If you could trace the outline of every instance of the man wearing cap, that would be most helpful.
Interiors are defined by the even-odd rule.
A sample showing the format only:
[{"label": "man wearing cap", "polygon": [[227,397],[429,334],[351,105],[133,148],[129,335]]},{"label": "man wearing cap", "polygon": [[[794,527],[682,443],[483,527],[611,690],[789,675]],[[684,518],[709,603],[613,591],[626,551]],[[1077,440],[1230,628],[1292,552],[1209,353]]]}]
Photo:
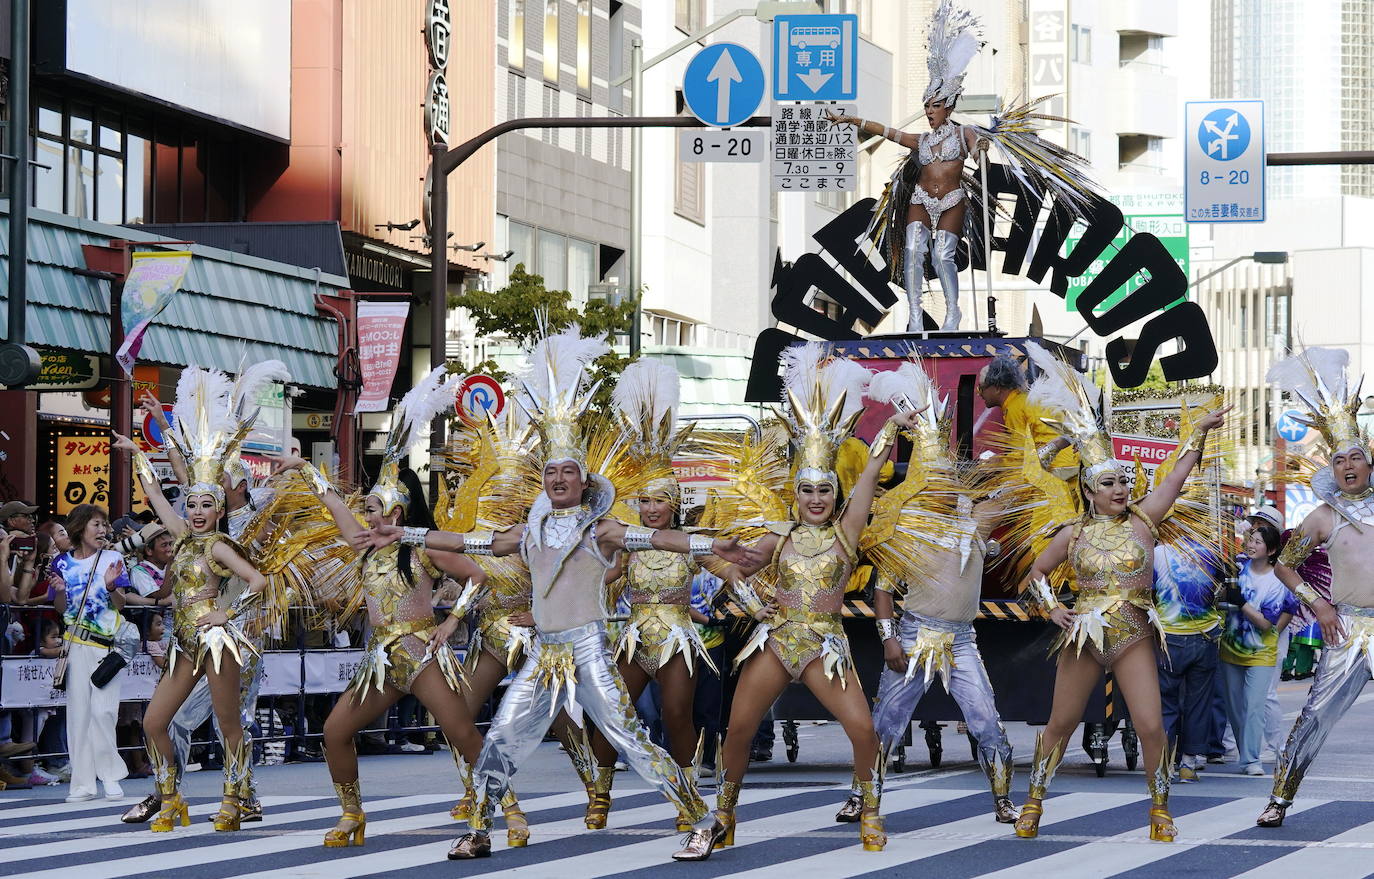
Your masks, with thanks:
[{"label": "man wearing cap", "polygon": [[153,523],[144,526],[139,532],[142,543],[142,560],[130,568],[130,580],[133,591],[125,596],[125,605],[155,606],[162,605],[170,610],[170,598],[155,598],[155,594],[162,591],[165,568],[171,562],[175,542],[170,533],[159,523]]},{"label": "man wearing cap", "polygon": [[35,572],[36,544],[33,540],[36,532],[33,516],[39,508],[20,500],[13,500],[0,505],[0,526],[18,539],[30,539],[28,549],[12,549],[10,557],[12,584],[16,595],[26,595],[31,587]]}]

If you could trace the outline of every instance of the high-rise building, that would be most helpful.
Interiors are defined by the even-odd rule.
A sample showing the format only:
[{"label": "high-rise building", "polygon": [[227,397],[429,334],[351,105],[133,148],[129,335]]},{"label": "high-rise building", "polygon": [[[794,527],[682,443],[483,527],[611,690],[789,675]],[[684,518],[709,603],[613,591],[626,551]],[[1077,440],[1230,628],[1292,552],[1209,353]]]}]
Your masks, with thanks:
[{"label": "high-rise building", "polygon": [[[1374,4],[1357,0],[1212,0],[1212,91],[1215,98],[1257,98],[1265,101],[1266,148],[1271,152],[1374,149]],[[1298,169],[1278,168],[1268,171],[1267,196],[1272,199],[1344,194],[1374,196],[1374,168],[1357,165],[1329,165]]]}]

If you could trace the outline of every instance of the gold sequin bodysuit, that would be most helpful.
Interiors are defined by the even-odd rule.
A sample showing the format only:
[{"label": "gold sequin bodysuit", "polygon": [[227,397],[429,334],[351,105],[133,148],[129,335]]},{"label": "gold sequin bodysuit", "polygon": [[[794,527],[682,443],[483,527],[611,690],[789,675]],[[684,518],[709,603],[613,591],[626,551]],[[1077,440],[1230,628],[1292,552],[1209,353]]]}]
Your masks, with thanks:
[{"label": "gold sequin bodysuit", "polygon": [[1151,577],[1153,548],[1137,536],[1131,517],[1139,517],[1154,536],[1155,526],[1133,506],[1127,513],[1108,519],[1090,518],[1077,527],[1070,545],[1069,558],[1077,579],[1078,591],[1072,628],[1063,633],[1055,645],[1056,649],[1070,644],[1077,652],[1086,647],[1094,658],[1107,667],[1130,646],[1157,633],[1162,635],[1153,600]]},{"label": "gold sequin bodysuit", "polygon": [[362,561],[361,586],[371,629],[363,660],[350,684],[355,698],[361,700],[370,687],[380,693],[389,685],[403,693],[409,693],[415,679],[432,662],[437,662],[449,685],[457,692],[462,674],[455,655],[447,643],[432,651],[429,645],[436,626],[432,604],[433,579],[441,575],[423,549],[411,548],[412,581],[407,581],[399,568],[400,546],[393,544],[366,554]]},{"label": "gold sequin bodysuit", "polygon": [[688,555],[662,550],[647,550],[628,554],[629,559],[625,567],[626,597],[630,605],[630,616],[621,633],[614,651],[617,662],[628,656],[651,677],[677,653],[682,653],[690,672],[696,659],[702,660],[715,672],[714,667],[691,619],[689,606],[693,578],[699,567]]},{"label": "gold sequin bodysuit", "polygon": [[844,682],[852,659],[841,619],[844,592],[856,560],[856,552],[838,529],[831,525],[813,526],[796,524],[779,542],[774,558],[778,580],[773,600],[778,608],[776,615],[759,625],[736,659],[736,665],[765,645],[775,653],[795,682],[811,662],[822,658],[827,677]]},{"label": "gold sequin bodysuit", "polygon": [[201,627],[196,623],[202,616],[217,609],[223,587],[233,573],[212,557],[213,547],[220,542],[227,543],[238,555],[247,556],[240,546],[220,532],[198,533],[188,530],[178,540],[164,578],[172,584],[173,599],[171,648],[169,652],[167,674],[171,674],[180,657],[192,661],[195,675],[203,671],[206,656],[215,670],[219,670],[222,657],[227,653],[241,666],[246,655],[256,654],[256,648],[232,620],[221,626]]},{"label": "gold sequin bodysuit", "polygon": [[534,637],[533,626],[515,626],[510,621],[509,616],[531,610],[531,588],[528,571],[523,564],[511,557],[499,558],[475,556],[473,560],[488,574],[487,591],[475,607],[477,618],[467,658],[467,669],[470,674],[484,650],[511,670],[517,669]]}]

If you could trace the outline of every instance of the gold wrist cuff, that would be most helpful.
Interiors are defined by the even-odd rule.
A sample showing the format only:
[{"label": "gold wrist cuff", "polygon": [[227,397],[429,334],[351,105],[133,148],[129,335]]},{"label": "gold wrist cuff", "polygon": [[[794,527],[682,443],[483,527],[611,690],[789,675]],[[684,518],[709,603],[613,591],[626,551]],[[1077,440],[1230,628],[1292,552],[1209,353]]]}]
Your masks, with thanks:
[{"label": "gold wrist cuff", "polygon": [[322,497],[334,490],[329,480],[311,463],[307,462],[300,467],[300,471],[309,489],[318,496]]},{"label": "gold wrist cuff", "polygon": [[758,612],[764,608],[765,604],[749,582],[742,581],[733,585],[733,590],[737,599],[749,616],[756,617]]},{"label": "gold wrist cuff", "polygon": [[1311,586],[1304,581],[1299,583],[1293,590],[1294,594],[1302,603],[1310,608],[1318,601],[1323,599],[1319,593]]},{"label": "gold wrist cuff", "polygon": [[888,454],[897,434],[898,428],[895,422],[889,420],[875,437],[870,449],[870,455],[874,458],[883,458]]},{"label": "gold wrist cuff", "polygon": [[135,450],[132,454],[132,464],[134,471],[140,479],[150,486],[159,486],[159,481],[147,456],[142,450]]}]

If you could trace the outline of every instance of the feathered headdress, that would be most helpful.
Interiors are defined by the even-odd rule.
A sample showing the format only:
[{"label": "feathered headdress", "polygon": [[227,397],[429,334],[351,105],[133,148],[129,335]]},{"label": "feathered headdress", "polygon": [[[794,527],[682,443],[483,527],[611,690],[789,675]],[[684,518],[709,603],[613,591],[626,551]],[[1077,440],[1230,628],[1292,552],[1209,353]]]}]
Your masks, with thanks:
[{"label": "feathered headdress", "polygon": [[[231,398],[232,414],[240,426],[252,424],[256,419],[260,408],[258,401],[262,392],[271,382],[290,382],[290,374],[285,364],[279,360],[267,360],[242,368],[234,384]],[[228,476],[231,486],[236,486],[248,478],[249,474],[236,448],[234,452],[225,463],[224,472]]]},{"label": "feathered headdress", "polygon": [[1114,459],[1109,427],[1109,414],[1101,391],[1088,380],[1087,376],[1074,370],[1070,366],[1035,343],[1027,341],[1025,346],[1029,358],[1043,373],[1031,386],[1027,400],[1028,404],[1050,411],[1053,416],[1041,418],[1044,422],[1071,441],[1081,460],[1080,483],[1091,491],[1102,475],[1123,469],[1122,463]]},{"label": "feathered headdress", "polygon": [[233,413],[232,404],[233,384],[227,375],[217,370],[188,365],[179,378],[173,410],[175,425],[169,436],[186,461],[191,485],[186,490],[187,496],[211,494],[220,510],[225,506],[221,477],[227,460],[237,457],[239,446],[247,432],[247,427],[241,428]]},{"label": "feathered headdress", "polygon": [[862,401],[872,376],[870,371],[854,361],[841,358],[828,358],[826,346],[818,341],[788,348],[782,353],[786,407],[782,415],[797,451],[795,482],[828,483],[838,492],[840,487],[835,468],[835,459],[840,444],[849,436],[863,409]]},{"label": "feathered headdress", "polygon": [[453,407],[459,377],[447,375],[446,366],[440,365],[431,370],[420,382],[403,396],[392,416],[392,425],[387,439],[377,483],[368,491],[368,496],[375,496],[382,502],[382,513],[385,517],[398,507],[407,506],[412,501],[400,480],[400,464],[415,445],[422,441],[424,429],[432,420]]},{"label": "feathered headdress", "polygon": [[[680,378],[676,369],[662,361],[642,359],[627,366],[617,381],[612,400],[617,416],[629,442],[631,454],[641,462],[670,467],[672,458],[686,436],[687,430],[679,431],[677,425],[677,410],[680,400]],[[652,480],[643,487],[642,495],[667,498],[677,510],[680,499],[680,489],[676,479],[670,475]]]},{"label": "feathered headdress", "polygon": [[530,352],[528,365],[519,377],[521,392],[515,400],[537,426],[545,465],[561,461],[574,461],[586,472],[586,442],[579,420],[590,404],[597,385],[589,385],[586,369],[590,363],[610,349],[602,339],[583,337],[575,324],[560,332],[540,339]]},{"label": "feathered headdress", "polygon": [[979,20],[971,11],[955,5],[951,0],[942,0],[931,20],[927,38],[927,60],[929,81],[923,97],[924,103],[936,100],[952,101],[962,93],[965,71],[982,46]]},{"label": "feathered headdress", "polygon": [[1296,420],[1318,429],[1331,457],[1357,448],[1369,454],[1369,437],[1358,427],[1356,415],[1362,403],[1361,392],[1363,377],[1350,392],[1347,377],[1349,354],[1346,350],[1324,347],[1309,347],[1303,351],[1272,364],[1265,378],[1291,395],[1306,412]]},{"label": "feathered headdress", "polygon": [[894,370],[875,372],[866,396],[873,402],[890,404],[899,411],[920,411],[914,433],[916,441],[915,458],[919,458],[923,466],[953,471],[954,464],[949,451],[950,424],[947,397],[937,397],[933,383],[918,357],[914,355]]}]

